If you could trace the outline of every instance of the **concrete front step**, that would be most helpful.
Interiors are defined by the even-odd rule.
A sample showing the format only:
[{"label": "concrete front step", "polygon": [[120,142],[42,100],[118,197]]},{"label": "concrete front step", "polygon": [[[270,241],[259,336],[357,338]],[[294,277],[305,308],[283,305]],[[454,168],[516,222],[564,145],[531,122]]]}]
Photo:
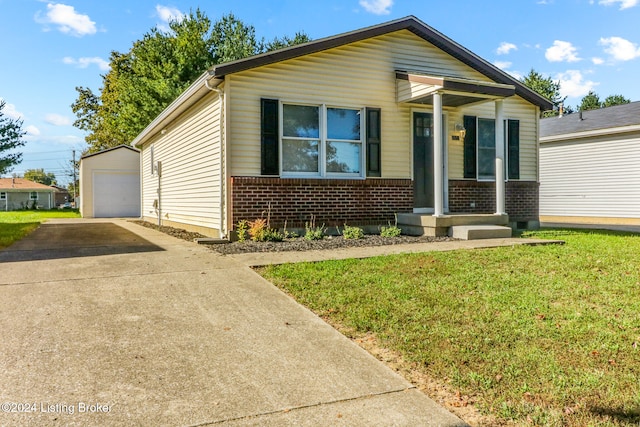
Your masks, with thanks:
[{"label": "concrete front step", "polygon": [[493,238],[510,238],[512,235],[512,229],[509,227],[494,225],[460,225],[458,226],[453,226],[449,228],[449,236],[457,239],[466,240],[490,239]]}]

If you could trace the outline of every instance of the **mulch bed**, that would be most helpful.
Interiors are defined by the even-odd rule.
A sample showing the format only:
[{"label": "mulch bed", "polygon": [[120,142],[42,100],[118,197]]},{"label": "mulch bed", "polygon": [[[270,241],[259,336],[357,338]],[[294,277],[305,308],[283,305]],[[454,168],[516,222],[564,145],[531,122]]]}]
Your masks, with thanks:
[{"label": "mulch bed", "polygon": [[[447,241],[456,240],[449,237],[409,236],[403,235],[396,237],[384,237],[377,235],[366,235],[361,239],[345,239],[341,236],[328,236],[321,240],[307,240],[302,237],[288,238],[280,242],[260,242],[248,241],[208,245],[212,250],[224,254],[230,254],[266,252],[304,251],[315,250],[329,250],[354,247],[365,247],[414,243],[421,243]],[[199,238],[207,237],[200,234],[172,227],[160,226],[144,221],[132,221],[137,224],[160,231],[175,237],[190,241]]]}]

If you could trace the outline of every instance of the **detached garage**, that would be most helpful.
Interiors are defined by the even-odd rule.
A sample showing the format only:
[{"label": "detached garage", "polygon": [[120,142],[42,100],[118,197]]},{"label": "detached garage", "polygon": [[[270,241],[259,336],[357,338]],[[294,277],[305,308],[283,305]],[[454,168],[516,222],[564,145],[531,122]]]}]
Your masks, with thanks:
[{"label": "detached garage", "polygon": [[640,225],[640,101],[627,104],[562,116],[540,120],[540,218],[542,222],[596,224]]},{"label": "detached garage", "polygon": [[80,161],[80,211],[83,217],[88,218],[97,217],[140,217],[140,150],[125,145],[120,146],[83,156]]}]

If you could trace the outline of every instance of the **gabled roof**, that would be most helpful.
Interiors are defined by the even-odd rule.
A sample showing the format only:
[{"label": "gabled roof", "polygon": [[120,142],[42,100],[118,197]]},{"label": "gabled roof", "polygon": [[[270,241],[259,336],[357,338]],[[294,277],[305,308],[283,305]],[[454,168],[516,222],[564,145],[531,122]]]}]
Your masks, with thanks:
[{"label": "gabled roof", "polygon": [[131,143],[133,147],[142,145],[148,136],[152,135],[196,102],[196,100],[208,93],[211,86],[215,87],[224,81],[225,76],[258,67],[299,57],[402,30],[408,30],[489,78],[495,83],[514,86],[517,95],[537,106],[543,111],[553,109],[552,103],[513,77],[437,31],[413,16],[408,17],[357,30],[293,46],[235,61],[217,65],[206,71],[147,126]]},{"label": "gabled roof", "polygon": [[85,159],[94,156],[100,155],[109,152],[121,149],[127,149],[133,151],[140,154],[140,150],[128,145],[123,144],[118,146],[102,150],[98,152],[83,155],[80,160]]},{"label": "gabled roof", "polygon": [[0,178],[0,191],[36,191],[45,192],[43,191],[53,192],[54,190],[52,187],[42,184],[21,178]]},{"label": "gabled roof", "polygon": [[540,129],[541,143],[545,140],[571,139],[575,138],[634,131],[640,131],[640,101],[599,109],[591,110],[565,115],[561,117],[551,117],[540,120]]},{"label": "gabled roof", "polygon": [[208,71],[211,76],[218,79],[223,79],[226,75],[318,52],[374,37],[402,30],[408,30],[479,72],[497,83],[513,85],[516,89],[516,94],[544,110],[549,110],[553,107],[552,103],[516,79],[416,18],[411,16],[358,30],[286,48],[215,66]]}]

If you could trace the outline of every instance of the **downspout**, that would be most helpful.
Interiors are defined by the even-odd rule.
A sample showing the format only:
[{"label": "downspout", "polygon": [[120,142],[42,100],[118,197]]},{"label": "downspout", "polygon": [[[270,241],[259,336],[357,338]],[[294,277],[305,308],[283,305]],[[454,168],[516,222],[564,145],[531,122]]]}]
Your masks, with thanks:
[{"label": "downspout", "polygon": [[209,81],[205,79],[205,87],[209,90],[217,93],[220,106],[219,120],[220,134],[220,212],[220,237],[224,239],[227,237],[226,220],[225,216],[226,200],[225,192],[226,186],[226,182],[225,175],[226,177],[225,162],[225,138],[226,130],[224,124],[224,114],[225,110],[224,105],[224,90],[217,87],[213,87],[209,85]]}]

